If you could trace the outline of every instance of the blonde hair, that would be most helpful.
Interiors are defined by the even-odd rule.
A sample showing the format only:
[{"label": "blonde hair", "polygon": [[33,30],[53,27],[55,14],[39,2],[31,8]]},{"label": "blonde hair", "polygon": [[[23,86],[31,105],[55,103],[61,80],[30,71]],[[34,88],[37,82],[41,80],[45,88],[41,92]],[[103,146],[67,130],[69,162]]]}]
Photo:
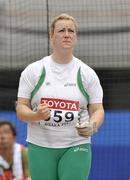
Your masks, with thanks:
[{"label": "blonde hair", "polygon": [[74,17],[67,14],[65,13],[63,13],[55,17],[54,18],[51,23],[50,28],[50,33],[53,34],[54,32],[56,22],[60,20],[69,20],[73,21],[73,22],[75,26],[77,32],[77,22]]}]

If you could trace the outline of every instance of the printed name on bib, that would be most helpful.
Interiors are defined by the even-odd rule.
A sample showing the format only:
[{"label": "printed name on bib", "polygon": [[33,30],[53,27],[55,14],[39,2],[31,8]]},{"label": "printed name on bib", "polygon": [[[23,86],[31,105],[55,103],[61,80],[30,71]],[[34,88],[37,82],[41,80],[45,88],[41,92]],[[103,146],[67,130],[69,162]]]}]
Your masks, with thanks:
[{"label": "printed name on bib", "polygon": [[59,109],[69,111],[78,111],[79,109],[79,101],[65,100],[61,99],[49,98],[41,98],[41,103],[46,103],[47,104],[49,108],[54,109]]}]

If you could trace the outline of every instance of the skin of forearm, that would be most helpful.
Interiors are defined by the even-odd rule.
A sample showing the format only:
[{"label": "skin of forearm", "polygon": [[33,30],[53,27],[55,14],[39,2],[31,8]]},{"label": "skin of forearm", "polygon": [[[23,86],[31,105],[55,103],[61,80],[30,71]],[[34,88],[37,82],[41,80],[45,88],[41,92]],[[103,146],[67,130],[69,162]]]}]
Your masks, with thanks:
[{"label": "skin of forearm", "polygon": [[94,112],[90,114],[90,121],[95,123],[96,125],[97,130],[99,127],[100,129],[100,127],[102,124],[104,120],[104,111],[102,107],[101,109],[99,109]]},{"label": "skin of forearm", "polygon": [[24,105],[17,105],[16,111],[17,113],[18,118],[19,118],[24,121],[27,122],[32,122],[40,120],[40,118],[41,118],[37,112],[33,112],[28,106]]}]

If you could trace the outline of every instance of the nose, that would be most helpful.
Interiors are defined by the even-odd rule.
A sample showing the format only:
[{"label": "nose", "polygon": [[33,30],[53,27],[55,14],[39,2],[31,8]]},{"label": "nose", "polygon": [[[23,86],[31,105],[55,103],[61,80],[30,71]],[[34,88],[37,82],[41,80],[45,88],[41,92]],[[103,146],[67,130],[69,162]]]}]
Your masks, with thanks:
[{"label": "nose", "polygon": [[65,37],[68,37],[69,35],[69,33],[67,29],[65,32]]}]

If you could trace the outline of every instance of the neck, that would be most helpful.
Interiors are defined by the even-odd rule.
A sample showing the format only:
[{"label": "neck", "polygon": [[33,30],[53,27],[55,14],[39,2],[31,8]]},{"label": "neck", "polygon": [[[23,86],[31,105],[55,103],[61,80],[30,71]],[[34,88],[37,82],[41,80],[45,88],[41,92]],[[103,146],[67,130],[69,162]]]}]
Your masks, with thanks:
[{"label": "neck", "polygon": [[73,56],[72,51],[71,53],[65,52],[56,52],[54,51],[52,55],[53,60],[57,63],[62,64],[66,64],[70,62],[72,60]]}]

